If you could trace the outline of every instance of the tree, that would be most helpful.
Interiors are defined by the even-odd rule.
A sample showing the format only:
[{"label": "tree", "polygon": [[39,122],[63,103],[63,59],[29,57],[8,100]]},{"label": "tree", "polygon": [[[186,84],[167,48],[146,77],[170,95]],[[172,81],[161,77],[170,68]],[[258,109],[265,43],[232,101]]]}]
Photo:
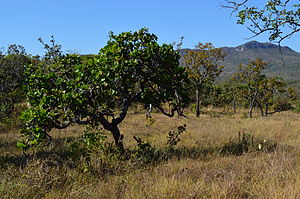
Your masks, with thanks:
[{"label": "tree", "polygon": [[[23,113],[22,118],[24,122],[24,126],[20,132],[26,137],[17,145],[22,148],[26,148],[42,141],[47,137],[50,137],[49,132],[54,128],[63,129],[75,123],[80,124],[87,124],[95,126],[100,125],[105,129],[111,132],[117,147],[123,149],[123,135],[121,134],[118,126],[125,118],[130,106],[134,103],[151,104],[167,116],[173,116],[178,109],[188,103],[188,97],[184,88],[185,81],[187,80],[187,75],[184,68],[179,66],[179,54],[173,49],[172,45],[165,44],[159,45],[157,42],[157,37],[153,34],[149,33],[147,29],[142,29],[135,32],[125,32],[118,35],[110,33],[110,38],[105,47],[101,49],[99,55],[83,57],[76,55],[64,55],[56,62],[52,62],[36,65],[30,65],[26,70],[26,89],[31,108]],[[164,109],[164,104],[168,104],[170,108],[169,112]]]},{"label": "tree", "polygon": [[265,75],[261,73],[267,64],[267,63],[264,62],[259,58],[254,61],[250,61],[248,65],[246,65],[240,64],[239,67],[238,72],[233,75],[233,79],[236,79],[239,83],[241,88],[240,91],[241,96],[248,101],[249,105],[249,117],[252,117],[253,107],[254,109],[255,104],[260,96],[260,90],[261,82],[265,79]]},{"label": "tree", "polygon": [[225,54],[221,48],[214,48],[212,44],[210,43],[203,44],[199,43],[194,50],[190,50],[185,53],[187,53],[184,57],[184,64],[189,75],[189,78],[192,84],[192,85],[196,92],[196,116],[199,117],[200,113],[200,97],[201,93],[206,86],[212,84],[222,71],[223,66],[220,66],[218,62],[224,58]]},{"label": "tree", "polygon": [[0,56],[0,119],[6,118],[13,112],[14,108],[14,104],[19,102],[25,99],[25,94],[21,91],[21,87],[24,81],[23,73],[26,65],[30,63],[31,61],[27,55],[25,50],[23,46],[14,44],[8,47],[7,52]]},{"label": "tree", "polygon": [[[262,116],[267,116],[267,115],[286,110],[290,108],[291,108],[291,102],[295,101],[296,96],[295,91],[292,89],[287,87],[285,82],[284,82],[282,78],[276,76],[274,77],[267,77],[263,80],[261,82],[259,87],[260,93],[260,98],[257,100]],[[274,111],[270,112],[270,110],[272,107]]]},{"label": "tree", "polygon": [[228,103],[226,104],[230,104],[231,102],[233,109],[233,110],[235,114],[237,110],[237,106],[240,100],[239,93],[240,91],[240,87],[239,82],[235,81],[237,80],[233,78],[230,78],[229,80],[223,83],[224,95],[225,98]]},{"label": "tree", "polygon": [[233,112],[236,113],[236,110],[237,104],[239,100],[239,95],[240,89],[239,91],[239,86],[238,82],[234,79],[231,79],[227,81],[220,84],[214,84],[212,88],[208,98],[210,98],[210,104],[214,106],[220,107],[224,107],[224,112],[225,110],[225,108],[231,104],[233,109]]},{"label": "tree", "polygon": [[300,3],[295,1],[285,0],[266,0],[264,7],[258,7],[254,4],[250,5],[254,1],[248,0],[240,0],[242,1],[234,0],[225,0],[223,7],[233,9],[233,12],[238,12],[237,16],[238,18],[237,23],[242,25],[249,24],[248,28],[255,36],[259,35],[263,33],[269,33],[269,41],[276,41],[280,44],[281,41],[285,39],[290,37],[296,33],[300,31]]},{"label": "tree", "polygon": [[[291,88],[287,88],[285,82],[279,77],[268,77],[264,74],[262,72],[267,64],[258,58],[254,61],[250,61],[248,65],[240,65],[238,72],[234,74],[232,79],[240,83],[240,94],[243,98],[247,100],[249,104],[249,117],[252,117],[253,107],[257,106],[260,108],[262,116],[266,116],[270,114],[284,110],[288,107],[290,103],[295,97],[295,93]],[[274,111],[269,113],[269,111],[272,106]]]}]

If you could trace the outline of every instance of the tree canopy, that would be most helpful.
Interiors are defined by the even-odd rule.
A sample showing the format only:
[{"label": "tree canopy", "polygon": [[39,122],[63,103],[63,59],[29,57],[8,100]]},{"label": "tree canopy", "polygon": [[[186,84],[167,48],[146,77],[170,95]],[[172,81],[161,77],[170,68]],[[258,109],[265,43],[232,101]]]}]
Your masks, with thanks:
[{"label": "tree canopy", "polygon": [[220,74],[222,72],[223,66],[219,65],[219,61],[223,59],[225,55],[224,51],[220,48],[216,48],[210,43],[206,43],[204,44],[200,43],[196,46],[195,50],[191,50],[187,51],[187,53],[184,57],[184,64],[189,75],[190,82],[192,83],[192,87],[196,92],[196,116],[198,117],[200,114],[200,92],[203,92],[205,87],[214,83],[215,80]]},{"label": "tree canopy", "polygon": [[[287,87],[283,79],[277,76],[273,77],[269,77],[262,73],[265,68],[267,64],[262,60],[258,58],[254,61],[250,61],[248,65],[240,64],[238,71],[233,75],[232,80],[238,81],[239,93],[247,102],[248,100],[249,108],[249,117],[252,117],[253,107],[257,106],[260,108],[262,116],[266,116],[269,114],[285,110],[290,107],[290,103],[295,99],[295,93],[292,89]],[[270,108],[273,108],[273,112],[270,112]]]},{"label": "tree canopy", "polygon": [[24,99],[25,97],[24,93],[20,90],[23,83],[24,79],[23,73],[26,65],[30,63],[31,59],[27,55],[25,50],[23,46],[14,44],[9,46],[6,52],[0,53],[0,120],[1,120],[9,116],[12,112],[14,108],[14,104]]},{"label": "tree canopy", "polygon": [[[64,55],[55,62],[42,62],[38,64],[31,64],[26,69],[26,89],[28,98],[31,108],[23,113],[22,118],[24,122],[24,126],[21,132],[25,136],[23,140],[18,143],[21,148],[26,148],[39,142],[50,136],[49,133],[53,128],[63,129],[74,123],[80,124],[101,125],[107,130],[111,132],[114,138],[116,146],[123,148],[123,136],[120,132],[118,126],[125,118],[129,108],[134,103],[151,104],[165,115],[172,116],[182,107],[188,102],[188,96],[184,87],[187,77],[187,75],[184,68],[179,66],[179,56],[178,52],[174,50],[172,45],[164,44],[158,45],[156,35],[149,33],[147,29],[142,29],[135,32],[124,32],[117,35],[110,33],[107,45],[101,49],[99,55],[82,57],[78,55]],[[166,104],[171,108],[168,112],[163,108]]]}]

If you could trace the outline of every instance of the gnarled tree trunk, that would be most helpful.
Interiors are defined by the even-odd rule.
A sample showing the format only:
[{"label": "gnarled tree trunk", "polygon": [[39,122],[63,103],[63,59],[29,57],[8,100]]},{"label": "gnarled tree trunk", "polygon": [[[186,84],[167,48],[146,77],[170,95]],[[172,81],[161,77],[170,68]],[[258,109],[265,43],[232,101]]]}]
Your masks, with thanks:
[{"label": "gnarled tree trunk", "polygon": [[110,130],[113,136],[115,144],[116,147],[122,150],[124,149],[123,140],[124,136],[121,134],[119,129],[117,125],[113,125],[111,130]]}]

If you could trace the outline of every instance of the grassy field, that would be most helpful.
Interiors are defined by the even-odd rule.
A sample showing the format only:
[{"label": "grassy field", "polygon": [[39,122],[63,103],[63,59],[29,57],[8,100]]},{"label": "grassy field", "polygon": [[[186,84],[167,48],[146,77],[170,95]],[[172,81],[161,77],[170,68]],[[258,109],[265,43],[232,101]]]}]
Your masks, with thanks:
[{"label": "grassy field", "polygon": [[[83,127],[75,126],[60,131],[56,130],[52,132],[53,140],[49,145],[35,149],[23,155],[16,147],[15,143],[19,138],[18,130],[2,128],[0,135],[0,198],[129,198],[228,198],[268,198],[272,199],[295,198],[300,198],[300,115],[294,112],[284,112],[275,114],[269,117],[242,118],[242,113],[224,115],[214,110],[209,110],[198,119],[192,114],[188,114],[188,118],[169,118],[154,112],[152,121],[146,120],[144,114],[138,111],[131,112],[121,126],[121,130],[125,137],[126,152],[122,156],[107,143],[112,142],[109,136],[103,148],[95,143],[87,146],[81,141]],[[168,133],[172,131],[176,132],[177,127],[186,123],[186,131],[181,134],[179,143],[175,146],[168,146]],[[143,141],[151,143],[151,147],[143,142],[138,146],[132,136],[139,136]]]}]

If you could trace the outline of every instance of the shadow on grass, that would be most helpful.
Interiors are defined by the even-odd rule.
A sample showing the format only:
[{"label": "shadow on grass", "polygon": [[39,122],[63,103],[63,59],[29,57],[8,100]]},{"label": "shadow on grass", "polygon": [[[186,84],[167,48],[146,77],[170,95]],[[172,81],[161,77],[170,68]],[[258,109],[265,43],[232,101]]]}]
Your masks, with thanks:
[{"label": "shadow on grass", "polygon": [[[180,147],[170,146],[163,148],[158,149],[148,144],[148,148],[143,148],[142,153],[138,151],[138,159],[143,163],[150,164],[157,164],[164,161],[175,158],[180,160],[181,159],[186,159],[186,158],[202,160],[210,160],[222,156],[240,156],[245,154],[254,152],[259,153],[271,153],[277,150],[279,146],[273,141],[264,139],[256,138],[251,134],[245,133],[239,133],[237,138],[229,141],[223,145],[219,146],[201,147],[202,146],[192,147]],[[284,150],[288,150],[286,147]]]},{"label": "shadow on grass", "polygon": [[0,150],[4,150],[4,151],[8,150],[12,150],[13,149],[17,150],[16,142],[15,140],[9,141],[0,140]]},{"label": "shadow on grass", "polygon": [[30,151],[23,151],[16,146],[16,141],[9,141],[11,142],[4,141],[0,141],[0,149],[4,149],[5,154],[0,154],[0,168],[5,168],[9,166],[13,166],[18,167],[22,169],[25,168],[29,161],[34,160],[34,159],[38,160],[45,160],[50,158],[55,160],[57,162],[55,165],[59,164],[63,165],[68,159],[74,155],[71,151],[68,150],[68,144],[76,140],[75,138],[71,137],[69,138],[54,139],[48,144],[35,148]]},{"label": "shadow on grass", "polygon": [[[48,167],[57,167],[76,168],[84,172],[88,171],[99,177],[104,174],[109,175],[117,173],[124,172],[129,169],[134,169],[157,165],[166,162],[171,159],[187,159],[210,160],[222,156],[239,156],[248,153],[256,152],[267,153],[274,152],[279,146],[274,142],[261,139],[256,139],[249,134],[241,134],[238,138],[230,141],[222,146],[200,147],[175,147],[167,146],[163,148],[157,148],[148,144],[140,145],[133,149],[128,149],[122,152],[114,148],[112,144],[105,145],[105,147],[98,146],[90,148],[85,146],[80,143],[78,138],[71,137],[69,138],[53,139],[49,145],[39,148],[26,154],[6,155],[0,155],[0,168],[6,168],[10,166],[18,167],[21,169],[25,168],[30,162],[37,160],[41,161]],[[2,146],[7,146],[11,143],[2,143]],[[74,149],[74,143],[76,147]]]}]

